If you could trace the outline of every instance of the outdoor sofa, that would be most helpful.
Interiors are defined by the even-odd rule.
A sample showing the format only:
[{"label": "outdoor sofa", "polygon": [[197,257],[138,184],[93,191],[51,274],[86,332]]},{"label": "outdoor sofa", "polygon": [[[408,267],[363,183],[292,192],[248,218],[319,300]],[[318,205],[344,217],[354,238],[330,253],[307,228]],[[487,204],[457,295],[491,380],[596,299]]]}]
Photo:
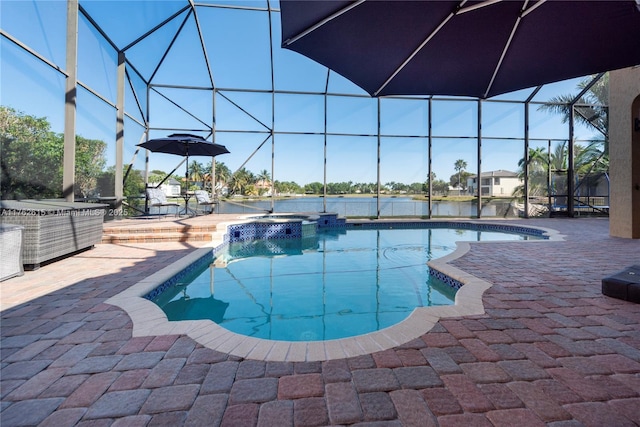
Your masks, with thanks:
[{"label": "outdoor sofa", "polygon": [[106,204],[67,202],[55,200],[1,200],[0,205],[0,224],[18,225],[23,227],[22,250],[22,262],[26,269],[38,269],[42,263],[62,257],[93,246],[101,242]]}]

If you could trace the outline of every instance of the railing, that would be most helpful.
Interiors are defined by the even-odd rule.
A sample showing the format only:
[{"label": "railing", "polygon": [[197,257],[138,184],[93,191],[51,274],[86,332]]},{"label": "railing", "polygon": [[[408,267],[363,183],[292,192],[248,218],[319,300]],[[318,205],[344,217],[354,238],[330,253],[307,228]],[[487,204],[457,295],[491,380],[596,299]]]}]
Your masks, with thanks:
[{"label": "railing", "polygon": [[[326,200],[326,211],[335,213],[343,217],[359,217],[372,218],[378,216],[378,203],[376,198],[344,198],[334,197]],[[380,217],[414,217],[425,218],[429,216],[429,207],[427,201],[405,199],[383,198],[380,202]],[[473,201],[456,202],[452,201],[433,201],[432,206],[432,217],[477,217],[477,203]],[[274,202],[273,212],[324,212],[324,204],[322,198],[312,198],[294,198],[278,200]],[[260,210],[271,211],[271,200],[262,200],[226,201],[221,198],[219,206],[219,213],[255,213]],[[507,199],[487,201],[483,205],[481,213],[483,217],[518,217],[518,212],[513,209],[512,201]]]},{"label": "railing", "polygon": [[[326,203],[326,211],[336,213],[341,217],[362,218],[376,218],[378,214],[378,202],[377,198],[337,197],[328,197]],[[380,217],[392,218],[401,217],[429,218],[429,208],[427,200],[414,200],[407,198],[384,197],[379,200]],[[218,200],[216,212],[223,214],[254,214],[262,212],[271,212],[272,202],[268,199],[255,200],[238,198],[228,200],[223,198]],[[472,218],[477,217],[477,200],[463,201],[438,200],[432,202],[431,217]],[[494,218],[515,218],[525,216],[523,202],[515,199],[492,199],[483,201],[481,217]],[[529,198],[529,217],[543,217],[567,214],[567,195],[554,195],[547,197]],[[273,213],[318,212],[325,211],[323,199],[318,197],[293,197],[274,200]],[[579,214],[607,215],[609,207],[609,196],[581,196],[574,198],[574,211]],[[120,212],[111,209],[113,217],[132,217],[145,215],[174,214],[173,210],[167,212],[165,207],[161,212],[152,207],[145,213],[144,197],[131,197],[126,199]],[[184,210],[184,199],[176,198],[179,203],[178,212]]]},{"label": "railing", "polygon": [[[575,196],[573,199],[574,206],[573,208],[576,215],[585,214],[608,215],[609,211],[609,196]],[[567,200],[568,199],[567,195],[553,195],[548,197],[551,201],[550,205],[552,213],[564,213],[568,211]]]}]

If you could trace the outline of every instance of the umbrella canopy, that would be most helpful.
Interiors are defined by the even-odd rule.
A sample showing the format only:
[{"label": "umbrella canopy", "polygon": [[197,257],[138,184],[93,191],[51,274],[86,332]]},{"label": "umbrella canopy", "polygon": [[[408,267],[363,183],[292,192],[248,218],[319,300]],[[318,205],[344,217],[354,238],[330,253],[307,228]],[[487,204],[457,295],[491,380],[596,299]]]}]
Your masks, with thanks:
[{"label": "umbrella canopy", "polygon": [[635,0],[593,1],[568,1],[556,0],[510,1],[489,0],[485,1],[291,1],[280,2],[283,47],[296,51],[324,65],[352,81],[373,96],[392,95],[453,95],[483,98],[544,84],[640,64],[640,2]]},{"label": "umbrella canopy", "polygon": [[186,157],[193,156],[215,156],[229,152],[225,146],[207,141],[201,136],[189,134],[172,134],[167,137],[152,139],[137,145],[153,152],[172,154]]},{"label": "umbrella canopy", "polygon": [[230,153],[224,145],[216,144],[207,140],[200,136],[189,134],[172,134],[167,137],[152,139],[136,145],[154,152],[178,155],[186,158],[185,178],[188,178],[188,162],[189,156],[208,156],[213,157],[222,154]]}]

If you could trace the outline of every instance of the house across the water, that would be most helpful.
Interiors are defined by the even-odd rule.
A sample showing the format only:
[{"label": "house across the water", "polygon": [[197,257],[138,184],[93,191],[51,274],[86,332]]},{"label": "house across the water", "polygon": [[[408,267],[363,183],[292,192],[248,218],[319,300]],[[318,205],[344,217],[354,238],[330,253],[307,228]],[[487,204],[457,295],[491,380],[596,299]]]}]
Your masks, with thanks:
[{"label": "house across the water", "polygon": [[508,197],[512,195],[516,187],[522,185],[522,181],[515,172],[503,170],[499,170],[495,171],[483,172],[480,175],[480,181],[478,184],[478,175],[470,175],[467,180],[467,188],[469,194],[477,194],[478,187],[480,188],[482,196],[493,197]]}]

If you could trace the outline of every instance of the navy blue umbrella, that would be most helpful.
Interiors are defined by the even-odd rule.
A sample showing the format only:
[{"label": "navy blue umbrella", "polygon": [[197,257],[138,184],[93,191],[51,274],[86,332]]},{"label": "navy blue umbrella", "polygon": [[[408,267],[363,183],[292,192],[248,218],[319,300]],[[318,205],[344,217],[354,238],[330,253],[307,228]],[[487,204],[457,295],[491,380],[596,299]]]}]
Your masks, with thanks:
[{"label": "navy blue umbrella", "polygon": [[546,0],[396,1],[383,0],[333,1],[310,1],[288,0],[280,2],[283,47],[300,53],[322,64],[355,83],[373,96],[394,95],[453,95],[483,98],[544,84],[632,66],[640,64],[640,0],[587,1]]},{"label": "navy blue umbrella", "polygon": [[189,156],[205,156],[214,157],[221,154],[229,153],[228,149],[223,145],[218,144],[208,141],[201,136],[189,134],[172,134],[167,137],[152,139],[137,145],[153,152],[172,154],[186,157],[187,167],[188,172],[188,164]]}]

